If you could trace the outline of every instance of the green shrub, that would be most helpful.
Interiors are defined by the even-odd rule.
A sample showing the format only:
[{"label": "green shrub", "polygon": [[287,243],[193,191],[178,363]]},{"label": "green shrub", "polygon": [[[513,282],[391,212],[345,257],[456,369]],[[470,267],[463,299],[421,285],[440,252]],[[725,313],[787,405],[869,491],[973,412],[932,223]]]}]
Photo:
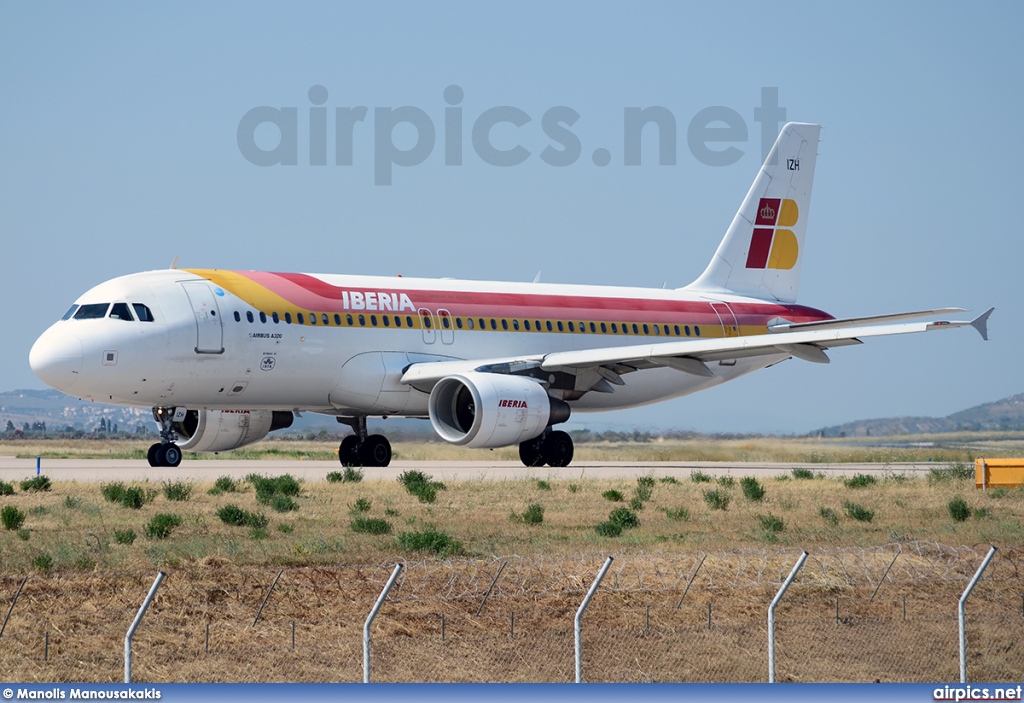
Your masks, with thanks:
[{"label": "green shrub", "polygon": [[757,515],[756,517],[762,529],[767,532],[775,534],[784,531],[784,522],[782,518],[775,516],[770,512],[766,515]]},{"label": "green shrub", "polygon": [[595,526],[595,530],[597,534],[603,537],[617,537],[621,535],[622,531],[622,527],[619,525],[612,522],[604,522]]},{"label": "green shrub", "polygon": [[872,522],[875,513],[858,504],[850,502],[844,502],[843,508],[847,516],[853,519],[863,522]]},{"label": "green shrub", "polygon": [[50,514],[50,508],[46,506],[34,506],[28,510],[30,515],[37,516],[42,516]]},{"label": "green shrub", "polygon": [[106,501],[113,503],[120,503],[124,490],[124,485],[118,482],[107,484],[101,484],[101,493]]},{"label": "green shrub", "polygon": [[877,482],[874,476],[865,474],[855,474],[854,476],[848,479],[844,479],[843,483],[848,488],[854,489],[859,488],[864,488],[876,484]]},{"label": "green shrub", "polygon": [[673,509],[663,508],[663,510],[667,518],[674,521],[686,521],[690,519],[690,511],[685,507],[681,507]]},{"label": "green shrub", "polygon": [[662,483],[672,485],[677,485],[681,483],[675,477],[671,476],[662,477],[658,480]]},{"label": "green shrub", "polygon": [[615,502],[622,502],[624,499],[624,495],[619,491],[612,489],[602,492],[602,497],[610,501]]},{"label": "green shrub", "polygon": [[765,490],[755,477],[743,477],[740,482],[742,491],[746,499],[753,502],[759,502],[763,500],[765,494]]},{"label": "green shrub", "polygon": [[63,502],[63,507],[70,510],[76,510],[82,508],[82,503],[81,499],[71,496],[66,496]]},{"label": "green shrub", "polygon": [[228,476],[221,476],[216,479],[214,487],[222,492],[233,492],[237,491],[237,485],[235,480]]},{"label": "green shrub", "polygon": [[164,481],[162,485],[163,494],[167,500],[172,501],[181,502],[188,501],[193,490],[192,484],[180,481],[170,482],[172,481]]},{"label": "green shrub", "polygon": [[5,529],[11,531],[18,530],[24,522],[26,517],[25,513],[19,510],[15,507],[11,505],[7,505],[0,512],[0,521]]},{"label": "green shrub", "polygon": [[30,531],[26,529],[22,528],[22,529],[17,530],[17,534],[18,538],[24,541],[28,541],[30,537]]},{"label": "green shrub", "polygon": [[114,530],[114,539],[117,544],[132,545],[136,538],[136,534],[133,529],[129,528],[124,530]]},{"label": "green shrub", "polygon": [[991,515],[987,508],[981,507],[983,508],[977,508],[972,511],[973,517],[976,519],[987,519],[991,517]]},{"label": "green shrub", "polygon": [[544,510],[543,506],[537,502],[528,506],[526,510],[521,514],[511,512],[510,519],[516,522],[522,522],[526,524],[539,524],[543,522]]},{"label": "green shrub", "polygon": [[353,467],[345,467],[343,472],[334,471],[327,474],[326,479],[328,482],[335,483],[340,482],[344,483],[351,482],[361,482],[364,476],[363,472]]},{"label": "green shrub", "polygon": [[51,490],[51,482],[48,476],[42,475],[38,475],[29,479],[23,480],[19,484],[21,490],[27,492],[43,492]]},{"label": "green shrub", "polygon": [[639,511],[644,508],[644,501],[638,496],[633,496],[630,500],[629,505],[632,510]]},{"label": "green shrub", "polygon": [[838,525],[839,519],[837,514],[832,508],[824,507],[820,507],[818,513],[826,522],[833,526]]},{"label": "green shrub", "polygon": [[956,522],[963,522],[970,518],[971,514],[971,510],[967,503],[963,499],[958,497],[949,501],[947,508],[951,518]]},{"label": "green shrub", "polygon": [[432,552],[441,557],[456,555],[462,553],[462,544],[446,533],[437,531],[432,528],[421,531],[400,533],[396,539],[399,548],[405,551],[425,551]]},{"label": "green shrub", "polygon": [[170,536],[174,529],[182,524],[182,519],[179,515],[162,513],[154,516],[147,524],[145,528],[145,532],[146,536],[152,539],[165,539]]},{"label": "green shrub", "polygon": [[536,485],[539,490],[551,491],[551,485],[549,481],[543,480],[537,480]]},{"label": "green shrub", "polygon": [[135,486],[131,486],[123,489],[119,503],[126,508],[138,510],[155,499],[157,491],[153,489],[145,489]]},{"label": "green shrub", "polygon": [[[249,474],[246,479],[255,489],[257,502],[265,505],[269,504],[274,507],[275,499],[280,507],[287,505],[294,506],[285,509],[296,509],[299,507],[292,501],[281,501],[280,498],[288,498],[299,495],[301,488],[300,483],[289,474],[273,477],[267,477],[254,474]],[[282,511],[275,506],[275,510]]]},{"label": "green shrub", "polygon": [[385,515],[391,517],[396,517],[400,515],[399,510],[392,508],[385,508]]},{"label": "green shrub", "polygon": [[350,528],[355,532],[377,535],[390,534],[392,531],[392,524],[383,519],[377,518],[358,517],[350,522]]},{"label": "green shrub", "polygon": [[0,480],[0,496],[14,495],[14,488],[13,484]]},{"label": "green shrub", "polygon": [[652,498],[654,482],[652,478],[648,477],[638,477],[637,481],[637,485],[634,491],[634,499],[644,503]]},{"label": "green shrub", "polygon": [[944,467],[930,469],[927,481],[932,484],[966,480],[974,478],[975,474],[975,469],[973,465],[965,462],[953,462]]},{"label": "green shrub", "polygon": [[237,526],[246,526],[254,528],[265,528],[269,523],[269,519],[261,513],[255,513],[244,510],[234,504],[229,504],[218,510],[217,514],[219,519],[226,524]]},{"label": "green shrub", "polygon": [[714,510],[726,510],[731,500],[731,496],[727,491],[715,489],[703,491],[703,497],[708,506]]},{"label": "green shrub", "polygon": [[574,494],[578,492],[580,489],[579,485],[578,485],[574,483],[569,483],[568,488],[569,492]]},{"label": "green shrub", "polygon": [[350,513],[354,515],[367,512],[371,509],[372,505],[371,500],[364,498],[358,498],[353,504],[349,506],[350,509]]},{"label": "green shrub", "polygon": [[416,496],[420,502],[429,503],[433,503],[436,499],[437,490],[443,490],[447,487],[441,482],[433,481],[429,475],[417,470],[409,470],[399,475],[398,480],[406,489],[409,493]]},{"label": "green shrub", "polygon": [[250,537],[254,540],[260,540],[265,539],[269,536],[267,530],[261,527],[255,527],[250,529]]},{"label": "green shrub", "polygon": [[291,534],[294,529],[292,525],[285,523],[278,524],[276,529],[280,532],[284,534]]},{"label": "green shrub", "polygon": [[693,470],[690,475],[690,480],[695,483],[709,483],[713,480],[711,476],[703,472],[698,470]]},{"label": "green shrub", "polygon": [[48,571],[52,569],[54,565],[54,559],[49,553],[42,553],[32,559],[32,563],[34,567],[41,571]]},{"label": "green shrub", "polygon": [[639,519],[635,512],[628,508],[620,507],[613,510],[609,515],[608,522],[618,525],[624,529],[639,527],[640,523]]},{"label": "green shrub", "polygon": [[722,476],[718,478],[718,484],[724,487],[729,488],[733,488],[735,485],[735,479],[731,476]]},{"label": "green shrub", "polygon": [[1010,494],[1006,487],[998,487],[987,491],[989,497],[993,499],[1000,499],[1005,497]]},{"label": "green shrub", "polygon": [[792,468],[791,473],[793,478],[799,480],[809,480],[814,479],[815,476],[813,471],[809,469],[805,468]]}]

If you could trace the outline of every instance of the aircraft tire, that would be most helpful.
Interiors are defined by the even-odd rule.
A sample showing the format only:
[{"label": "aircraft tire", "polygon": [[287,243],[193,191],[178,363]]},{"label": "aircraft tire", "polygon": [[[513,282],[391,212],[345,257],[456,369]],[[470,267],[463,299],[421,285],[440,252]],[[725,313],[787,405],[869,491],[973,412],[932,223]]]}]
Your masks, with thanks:
[{"label": "aircraft tire", "polygon": [[392,449],[388,440],[383,435],[369,435],[359,448],[359,456],[362,461],[362,466],[377,467],[387,467],[391,461],[392,455]]},{"label": "aircraft tire", "polygon": [[160,449],[162,445],[160,443],[156,443],[151,445],[147,453],[147,459],[150,467],[159,467],[160,465],[157,458],[157,454]]},{"label": "aircraft tire", "polygon": [[571,437],[565,431],[553,431],[546,436],[541,446],[541,452],[546,463],[552,467],[560,468],[568,466],[572,460],[574,453],[574,447]]},{"label": "aircraft tire", "polygon": [[163,466],[172,467],[178,467],[182,459],[182,453],[176,444],[171,443],[162,446],[157,453],[160,460]]},{"label": "aircraft tire", "polygon": [[348,467],[363,466],[360,457],[358,436],[353,435],[347,435],[341,442],[339,448],[339,462],[344,466]]},{"label": "aircraft tire", "polygon": [[526,467],[539,467],[545,465],[545,460],[543,456],[541,448],[542,442],[542,438],[535,438],[519,444],[519,455],[522,462]]}]

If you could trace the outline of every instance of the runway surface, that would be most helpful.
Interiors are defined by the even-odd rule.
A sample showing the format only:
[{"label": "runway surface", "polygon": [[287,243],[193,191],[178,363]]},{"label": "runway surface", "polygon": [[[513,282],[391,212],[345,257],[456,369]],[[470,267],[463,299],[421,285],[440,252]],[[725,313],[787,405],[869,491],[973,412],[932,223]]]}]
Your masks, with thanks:
[{"label": "runway surface", "polygon": [[[412,469],[422,471],[439,480],[451,482],[461,481],[542,479],[551,480],[618,479],[650,475],[657,478],[671,476],[681,480],[688,479],[692,471],[701,471],[713,476],[745,476],[768,477],[789,474],[793,468],[804,468],[831,476],[849,476],[859,473],[874,474],[880,478],[887,473],[924,473],[945,463],[838,463],[704,462],[575,462],[567,468],[526,468],[518,462],[455,461],[441,462],[417,461],[394,461],[388,468],[363,468],[364,481],[396,479],[402,472]],[[186,458],[178,468],[152,468],[143,460],[68,459],[41,459],[41,472],[56,481],[81,481],[85,482],[186,480],[211,483],[221,476],[241,478],[251,473],[278,475],[286,473],[308,481],[325,480],[327,473],[343,470],[339,463],[330,461],[274,460],[256,461],[193,459]],[[28,478],[36,474],[36,460],[0,455],[0,479],[10,482]]]}]

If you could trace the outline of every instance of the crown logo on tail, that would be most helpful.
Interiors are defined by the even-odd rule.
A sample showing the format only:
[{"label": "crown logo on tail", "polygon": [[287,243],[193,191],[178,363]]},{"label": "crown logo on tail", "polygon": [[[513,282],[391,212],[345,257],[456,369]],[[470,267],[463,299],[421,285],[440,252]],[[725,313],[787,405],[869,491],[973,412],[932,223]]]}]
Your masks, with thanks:
[{"label": "crown logo on tail", "polygon": [[770,207],[772,206],[767,204],[761,208],[760,212],[761,218],[774,221],[776,216],[776,212],[774,208]]}]

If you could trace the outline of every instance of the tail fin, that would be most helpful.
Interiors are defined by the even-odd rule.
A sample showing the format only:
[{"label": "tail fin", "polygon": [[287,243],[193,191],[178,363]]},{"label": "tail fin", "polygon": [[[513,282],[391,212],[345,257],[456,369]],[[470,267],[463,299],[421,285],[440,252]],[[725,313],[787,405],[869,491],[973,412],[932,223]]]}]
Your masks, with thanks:
[{"label": "tail fin", "polygon": [[796,301],[801,259],[821,125],[791,122],[785,125],[706,270],[687,290],[720,294],[730,293],[790,303]]}]

